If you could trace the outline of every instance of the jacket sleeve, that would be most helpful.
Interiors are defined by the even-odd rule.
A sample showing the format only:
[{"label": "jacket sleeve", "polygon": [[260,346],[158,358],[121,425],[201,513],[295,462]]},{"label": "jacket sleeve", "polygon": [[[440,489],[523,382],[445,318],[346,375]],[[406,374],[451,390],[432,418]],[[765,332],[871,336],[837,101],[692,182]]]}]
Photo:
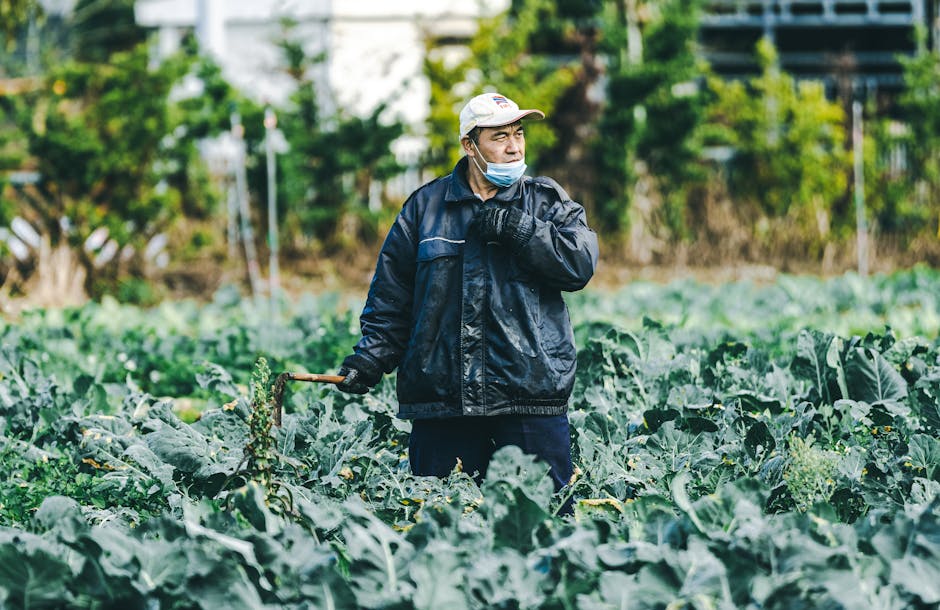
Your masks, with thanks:
[{"label": "jacket sleeve", "polygon": [[536,195],[540,202],[535,206],[547,210],[538,217],[530,216],[532,222],[524,232],[532,235],[515,250],[523,267],[544,285],[564,291],[576,291],[584,287],[594,274],[599,256],[597,234],[587,225],[584,207],[569,199],[566,192],[552,180],[545,178],[537,178],[534,185],[540,191]]},{"label": "jacket sleeve", "polygon": [[417,249],[414,225],[408,218],[413,211],[413,200],[409,200],[397,217],[386,238],[379,255],[365,305],[360,317],[362,337],[353,350],[373,363],[385,373],[389,373],[397,367],[404,353],[411,332],[411,317]]}]

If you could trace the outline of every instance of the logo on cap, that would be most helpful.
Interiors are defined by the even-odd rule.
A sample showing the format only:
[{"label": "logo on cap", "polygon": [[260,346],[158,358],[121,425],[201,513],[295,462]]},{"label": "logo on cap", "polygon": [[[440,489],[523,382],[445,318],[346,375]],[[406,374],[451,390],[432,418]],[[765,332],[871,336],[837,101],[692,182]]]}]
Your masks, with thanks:
[{"label": "logo on cap", "polygon": [[510,107],[510,102],[503,96],[499,95],[495,95],[491,97],[495,103],[501,107]]}]

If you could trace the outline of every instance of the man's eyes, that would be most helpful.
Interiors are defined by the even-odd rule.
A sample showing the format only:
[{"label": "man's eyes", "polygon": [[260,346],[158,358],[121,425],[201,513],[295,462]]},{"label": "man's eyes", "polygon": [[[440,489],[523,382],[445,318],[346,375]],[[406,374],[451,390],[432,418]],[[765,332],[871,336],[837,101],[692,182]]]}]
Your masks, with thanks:
[{"label": "man's eyes", "polygon": [[[500,142],[506,140],[510,135],[505,133],[501,133],[493,136],[493,141]],[[524,136],[524,132],[520,129],[512,134],[514,136]]]}]

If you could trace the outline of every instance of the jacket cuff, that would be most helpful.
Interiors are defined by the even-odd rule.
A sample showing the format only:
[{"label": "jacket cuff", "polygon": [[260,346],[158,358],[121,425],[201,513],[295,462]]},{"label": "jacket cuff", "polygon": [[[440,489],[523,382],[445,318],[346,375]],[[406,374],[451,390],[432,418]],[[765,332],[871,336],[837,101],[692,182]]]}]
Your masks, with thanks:
[{"label": "jacket cuff", "polygon": [[517,210],[513,210],[515,213],[510,216],[509,221],[512,230],[510,239],[513,249],[518,250],[524,247],[531,238],[535,230],[535,217]]}]

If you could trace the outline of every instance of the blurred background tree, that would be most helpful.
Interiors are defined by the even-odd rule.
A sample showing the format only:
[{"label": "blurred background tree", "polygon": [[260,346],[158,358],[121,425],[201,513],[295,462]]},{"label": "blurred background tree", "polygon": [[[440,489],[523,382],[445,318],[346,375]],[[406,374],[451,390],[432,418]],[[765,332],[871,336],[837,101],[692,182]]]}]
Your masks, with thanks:
[{"label": "blurred background tree", "polygon": [[284,20],[282,35],[278,43],[285,59],[286,71],[294,80],[295,88],[287,105],[279,110],[279,123],[289,147],[279,160],[283,176],[279,201],[285,219],[283,226],[285,243],[303,253],[312,240],[330,250],[361,244],[363,239],[373,241],[379,237],[377,223],[382,211],[381,194],[375,188],[403,170],[392,152],[391,144],[405,132],[400,121],[386,118],[386,104],[380,104],[366,117],[351,116],[340,109],[332,116],[322,116],[316,85],[311,75],[314,67],[325,60],[324,54],[311,55],[305,51],[303,41],[295,32],[296,23]]},{"label": "blurred background tree", "polygon": [[[164,138],[172,130],[166,96],[186,68],[183,62],[168,62],[156,70],[149,70],[146,47],[140,46],[128,51],[111,52],[107,66],[71,61],[50,71],[45,80],[47,86],[31,95],[30,112],[21,114],[20,128],[26,133],[29,155],[35,162],[39,181],[20,192],[20,210],[27,220],[35,223],[54,245],[67,242],[78,253],[89,277],[89,289],[94,290],[94,282],[118,273],[115,265],[104,267],[107,262],[127,260],[132,248],[141,249],[152,236],[165,229],[180,215],[183,194],[169,187],[160,161],[168,148]],[[107,229],[108,239],[97,253],[82,247],[89,235],[98,228]]]},{"label": "blurred background tree", "polygon": [[41,16],[41,7],[36,0],[0,0],[0,33],[7,39],[7,46],[11,46],[17,34],[26,23],[32,18],[36,18]]},{"label": "blurred background tree", "polygon": [[[199,139],[228,130],[228,112],[218,110],[245,101],[237,96],[208,59],[198,57],[192,43],[168,61],[153,65],[142,32],[134,23],[132,3],[121,0],[78,2],[71,22],[64,24],[65,39],[58,37],[58,24],[50,37],[40,31],[42,42],[65,42],[64,48],[42,52],[42,75],[8,95],[0,95],[0,107],[4,112],[0,126],[0,169],[34,171],[36,180],[14,185],[8,179],[0,191],[0,213],[8,223],[16,215],[36,229],[44,244],[18,266],[21,277],[48,276],[53,251],[70,252],[59,256],[55,265],[74,267],[84,279],[84,289],[94,295],[113,290],[128,278],[143,277],[159,252],[147,250],[152,238],[178,225],[181,219],[205,219],[215,211],[218,200],[196,145]],[[200,90],[191,96],[179,86],[187,75],[199,80]],[[257,138],[263,131],[258,118]]]},{"label": "blurred background tree", "polygon": [[645,197],[659,197],[662,203],[655,212],[658,218],[645,218],[644,222],[657,224],[677,238],[689,237],[685,216],[688,195],[701,178],[699,170],[700,150],[697,133],[704,111],[704,103],[697,80],[705,67],[696,60],[694,45],[697,30],[699,4],[697,0],[673,0],[643,3],[631,0],[606,4],[602,50],[607,58],[606,102],[600,119],[594,153],[598,176],[595,185],[595,221],[601,230],[616,234],[641,219],[631,212],[638,181],[644,180]]},{"label": "blurred background tree", "polygon": [[137,25],[134,15],[134,0],[77,0],[72,17],[73,54],[76,60],[86,63],[106,63],[112,54],[118,51],[129,51],[146,40],[146,31]]},{"label": "blurred background tree", "polygon": [[908,126],[905,131],[907,156],[910,163],[907,174],[911,191],[908,200],[913,207],[923,210],[928,217],[930,224],[937,227],[937,235],[940,239],[940,48],[928,49],[926,45],[926,32],[921,29],[918,34],[920,53],[910,58],[902,58],[905,88],[900,100],[903,121]]},{"label": "blurred background tree", "polygon": [[738,204],[755,206],[755,214],[741,213],[741,218],[754,218],[755,239],[776,239],[778,235],[767,233],[767,219],[785,219],[786,225],[807,236],[808,242],[817,247],[828,239],[830,230],[854,227],[854,209],[847,205],[847,190],[852,168],[851,156],[845,147],[846,114],[838,103],[827,100],[822,83],[807,81],[797,83],[779,68],[776,51],[772,43],[765,38],[756,46],[761,75],[745,82],[711,78],[708,83],[714,99],[708,110],[708,136],[711,144],[730,146],[734,152],[729,164],[728,183],[732,197]]}]

